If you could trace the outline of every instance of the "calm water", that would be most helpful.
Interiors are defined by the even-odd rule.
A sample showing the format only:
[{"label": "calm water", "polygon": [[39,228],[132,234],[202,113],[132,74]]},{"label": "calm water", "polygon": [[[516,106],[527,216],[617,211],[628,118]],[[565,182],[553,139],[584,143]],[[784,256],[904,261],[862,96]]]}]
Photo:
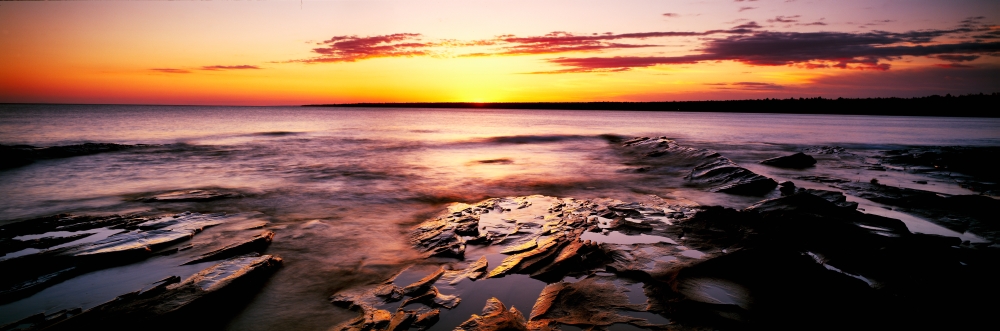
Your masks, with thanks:
[{"label": "calm water", "polygon": [[[0,144],[48,146],[96,142],[158,145],[148,148],[39,162],[0,172],[0,223],[59,213],[100,214],[155,210],[167,213],[189,211],[255,214],[271,222],[277,237],[267,253],[284,257],[286,265],[230,325],[231,329],[326,329],[354,315],[326,302],[331,293],[420,261],[404,239],[409,227],[440,211],[442,204],[454,201],[471,202],[490,197],[538,194],[583,198],[610,197],[633,201],[649,195],[742,208],[759,199],[707,193],[683,187],[682,178],[655,178],[629,171],[628,161],[613,150],[607,136],[666,136],[685,146],[713,149],[754,171],[782,181],[803,172],[780,171],[755,164],[760,160],[820,145],[839,145],[861,153],[912,145],[1000,146],[1000,119],[851,116],[511,110],[349,109],[278,107],[47,106],[4,106],[0,107]],[[0,325],[40,311],[95,305],[122,293],[119,289],[81,291],[87,284],[69,281],[20,301],[0,306]],[[242,192],[245,198],[202,203],[146,204],[132,201],[135,197],[163,191],[198,188],[224,188]],[[956,234],[905,214],[888,216],[904,219],[912,230],[976,238],[971,234]],[[934,182],[922,188],[945,193],[971,193],[952,183]],[[912,183],[913,175],[900,172],[879,180],[889,184]],[[817,170],[844,177],[870,178],[871,174],[832,169]],[[797,181],[798,186],[820,186]]]}]

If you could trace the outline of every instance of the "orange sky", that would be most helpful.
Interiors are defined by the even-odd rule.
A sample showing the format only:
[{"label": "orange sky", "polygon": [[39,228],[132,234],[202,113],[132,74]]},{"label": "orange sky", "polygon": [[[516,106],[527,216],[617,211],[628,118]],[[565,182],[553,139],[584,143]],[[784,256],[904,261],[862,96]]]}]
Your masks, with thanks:
[{"label": "orange sky", "polygon": [[921,96],[930,94],[1000,92],[1000,30],[991,14],[1000,13],[998,1],[808,1],[804,0],[678,1],[399,1],[143,2],[0,2],[0,102],[187,104],[286,105],[313,103],[465,101],[644,101],[803,97]]}]

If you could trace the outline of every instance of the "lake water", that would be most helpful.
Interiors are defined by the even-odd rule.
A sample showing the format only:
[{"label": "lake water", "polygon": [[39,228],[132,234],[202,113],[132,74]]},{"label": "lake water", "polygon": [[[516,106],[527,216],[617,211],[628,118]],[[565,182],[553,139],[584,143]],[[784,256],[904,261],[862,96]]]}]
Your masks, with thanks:
[{"label": "lake water", "polygon": [[[329,304],[326,297],[338,290],[368,281],[370,270],[392,273],[421,260],[405,240],[410,227],[440,212],[445,202],[474,202],[485,198],[539,194],[580,198],[610,197],[633,202],[655,195],[672,200],[743,208],[761,199],[705,192],[685,186],[682,176],[662,178],[634,172],[611,142],[616,137],[665,136],[685,146],[712,149],[755,172],[782,181],[804,174],[834,175],[863,181],[877,176],[888,185],[909,186],[918,176],[903,172],[869,173],[852,169],[778,170],[757,164],[761,160],[819,146],[840,146],[862,155],[907,146],[1000,146],[1000,119],[606,111],[263,107],[0,105],[0,145],[25,144],[42,147],[90,142],[156,145],[139,149],[36,162],[27,166],[0,171],[0,224],[60,213],[103,214],[145,211],[252,214],[271,223],[268,227],[278,233],[267,253],[284,257],[286,265],[229,325],[230,329],[326,329],[354,315]],[[16,302],[0,305],[0,325],[42,311],[93,306],[123,293],[118,289],[81,291],[87,284],[68,281]],[[242,198],[203,202],[149,204],[134,198],[171,190],[217,188],[241,192]],[[947,234],[975,240],[975,235],[954,233],[913,216],[904,220],[913,231]],[[919,188],[949,194],[973,194],[954,183],[933,180]],[[820,184],[795,181],[798,186],[822,188]],[[868,209],[878,209],[877,204],[865,203]]]}]

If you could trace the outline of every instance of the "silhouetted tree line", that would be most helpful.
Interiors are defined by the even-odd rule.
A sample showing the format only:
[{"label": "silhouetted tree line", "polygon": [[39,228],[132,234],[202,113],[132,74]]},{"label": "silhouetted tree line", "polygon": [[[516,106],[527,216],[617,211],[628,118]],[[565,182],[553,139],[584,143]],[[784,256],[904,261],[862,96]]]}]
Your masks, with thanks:
[{"label": "silhouetted tree line", "polygon": [[776,99],[772,98],[740,100],[646,102],[512,102],[466,103],[447,102],[435,103],[365,103],[304,105],[322,107],[368,107],[401,108],[472,108],[505,109],[603,110],[662,111],[715,112],[762,113],[815,114],[883,115],[900,116],[947,116],[970,117],[1000,117],[1000,93],[985,94],[981,93],[956,96],[949,94],[944,96],[936,95],[911,98],[845,98],[829,99],[820,97]]}]

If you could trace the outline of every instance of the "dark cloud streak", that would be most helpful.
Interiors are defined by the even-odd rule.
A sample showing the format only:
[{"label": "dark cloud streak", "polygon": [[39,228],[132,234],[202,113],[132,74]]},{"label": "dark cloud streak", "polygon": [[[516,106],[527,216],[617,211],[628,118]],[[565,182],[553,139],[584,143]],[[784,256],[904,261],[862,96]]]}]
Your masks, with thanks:
[{"label": "dark cloud streak", "polygon": [[831,68],[870,70],[888,70],[890,65],[879,61],[896,59],[905,56],[932,56],[944,59],[966,59],[973,60],[981,54],[992,54],[1000,52],[1000,42],[967,42],[927,45],[923,44],[907,45],[900,43],[925,43],[933,36],[944,35],[943,31],[920,31],[905,33],[876,32],[866,33],[815,32],[808,33],[764,31],[747,35],[736,35],[707,41],[701,50],[702,54],[671,57],[626,57],[556,58],[547,61],[561,66],[572,67],[572,72],[602,71],[649,67],[659,65],[690,64],[709,61],[733,61],[756,66],[773,66],[798,65],[808,69]]}]

